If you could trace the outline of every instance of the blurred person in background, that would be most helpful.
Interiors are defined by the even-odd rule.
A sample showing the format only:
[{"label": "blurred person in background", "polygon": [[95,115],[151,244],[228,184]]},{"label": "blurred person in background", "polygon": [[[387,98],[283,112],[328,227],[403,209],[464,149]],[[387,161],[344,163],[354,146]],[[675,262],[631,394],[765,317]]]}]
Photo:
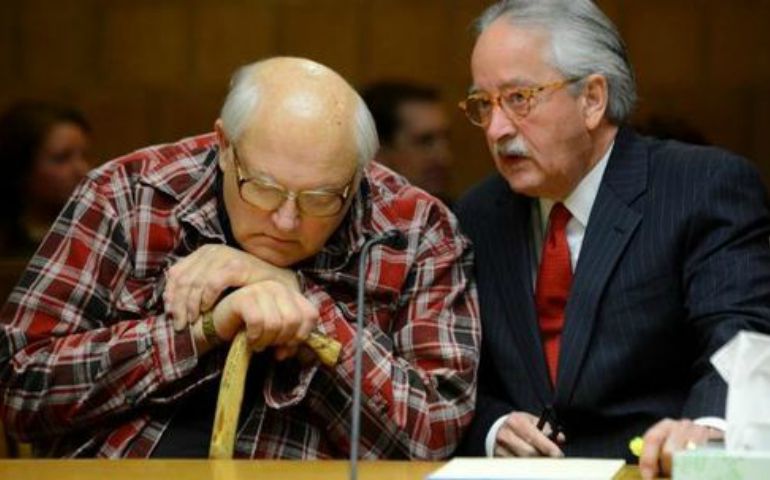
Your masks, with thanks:
[{"label": "blurred person in background", "polygon": [[412,183],[450,205],[451,199],[449,193],[452,158],[449,142],[449,119],[442,105],[440,95],[435,88],[404,81],[385,81],[372,84],[362,89],[362,96],[373,115],[381,145],[376,160],[403,175]]},{"label": "blurred person in background", "polygon": [[81,113],[69,107],[40,102],[25,102],[14,105],[0,117],[0,162],[5,170],[0,181],[0,254],[6,256],[27,256],[34,252],[73,190],[89,169],[88,155],[89,151],[91,127]]}]

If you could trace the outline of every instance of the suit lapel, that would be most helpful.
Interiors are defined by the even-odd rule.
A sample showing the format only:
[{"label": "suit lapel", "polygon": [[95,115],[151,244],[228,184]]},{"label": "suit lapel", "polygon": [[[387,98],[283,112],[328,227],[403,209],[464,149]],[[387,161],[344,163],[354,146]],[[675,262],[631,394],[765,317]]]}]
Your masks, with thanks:
[{"label": "suit lapel", "polygon": [[574,391],[580,370],[588,348],[596,319],[601,298],[616,265],[642,219],[642,215],[629,206],[646,190],[647,174],[647,157],[645,145],[630,130],[621,129],[617,135],[614,147],[590,216],[565,313],[565,324],[561,342],[560,360],[557,379],[556,403],[560,405],[568,404]]},{"label": "suit lapel", "polygon": [[[510,336],[515,343],[510,350],[520,358],[519,366],[526,365],[532,384],[543,404],[549,403],[552,395],[547,373],[535,309],[532,282],[532,265],[531,252],[532,232],[530,222],[532,200],[520,195],[512,194],[506,187],[506,192],[494,207],[498,209],[497,218],[501,221],[496,225],[490,224],[487,237],[491,244],[491,251],[500,252],[500,258],[495,264],[497,287],[505,309],[505,317]],[[518,384],[510,388],[522,388]]]}]

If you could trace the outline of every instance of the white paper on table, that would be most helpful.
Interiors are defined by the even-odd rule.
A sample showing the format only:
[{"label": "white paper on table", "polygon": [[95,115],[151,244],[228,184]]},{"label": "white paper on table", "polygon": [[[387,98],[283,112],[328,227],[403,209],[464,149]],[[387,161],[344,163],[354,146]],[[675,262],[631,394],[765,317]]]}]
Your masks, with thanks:
[{"label": "white paper on table", "polygon": [[728,384],[726,411],[727,430],[725,434],[725,446],[728,451],[745,450],[755,450],[770,451],[770,336],[754,332],[741,331],[711,357],[711,362]]},{"label": "white paper on table", "polygon": [[439,469],[428,476],[425,480],[578,480],[611,480],[626,463],[623,459],[614,459],[563,458],[559,459],[543,458],[455,458]]}]

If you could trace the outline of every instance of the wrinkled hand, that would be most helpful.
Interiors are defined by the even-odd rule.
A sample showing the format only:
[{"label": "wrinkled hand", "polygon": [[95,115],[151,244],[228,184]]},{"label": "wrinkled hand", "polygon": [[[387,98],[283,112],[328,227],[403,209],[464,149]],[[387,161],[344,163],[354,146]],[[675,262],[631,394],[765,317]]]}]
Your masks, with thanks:
[{"label": "wrinkled hand", "polygon": [[200,314],[211,309],[224,291],[232,287],[240,287],[266,280],[276,280],[299,289],[295,274],[290,270],[276,267],[248,253],[228,246],[211,244],[203,246],[174,265],[167,271],[167,280],[163,295],[166,312],[171,312],[176,330],[181,330],[189,323],[195,322]]},{"label": "wrinkled hand", "polygon": [[[506,419],[497,432],[494,455],[502,457],[514,456],[519,457],[535,457],[539,456],[564,457],[563,451],[553,442],[547,437],[552,433],[549,424],[542,431],[537,429],[538,417],[526,412],[512,412]],[[559,433],[557,439],[560,444],[566,440],[563,434]]]},{"label": "wrinkled hand", "polygon": [[300,293],[280,282],[268,280],[243,287],[228,295],[217,304],[212,313],[214,325],[217,335],[225,341],[231,341],[241,328],[245,328],[250,347],[255,351],[261,351],[270,346],[276,346],[275,356],[279,361],[296,354],[299,345],[307,337],[317,324],[319,313],[316,307]]},{"label": "wrinkled hand", "polygon": [[687,419],[680,420],[664,419],[648,429],[643,438],[644,445],[639,464],[643,479],[651,479],[657,475],[670,476],[672,469],[672,457],[674,452],[685,449],[692,448],[696,445],[703,444],[712,439],[723,438],[723,432],[709,427],[698,425]]}]

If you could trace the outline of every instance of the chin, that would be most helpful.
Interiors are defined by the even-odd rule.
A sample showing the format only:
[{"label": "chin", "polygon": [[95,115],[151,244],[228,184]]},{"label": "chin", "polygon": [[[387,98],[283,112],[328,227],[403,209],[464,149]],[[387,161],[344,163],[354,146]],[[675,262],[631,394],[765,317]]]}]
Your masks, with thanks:
[{"label": "chin", "polygon": [[503,175],[512,190],[517,193],[532,197],[539,197],[541,193],[540,182],[526,175],[520,174],[513,175],[511,174]]}]

